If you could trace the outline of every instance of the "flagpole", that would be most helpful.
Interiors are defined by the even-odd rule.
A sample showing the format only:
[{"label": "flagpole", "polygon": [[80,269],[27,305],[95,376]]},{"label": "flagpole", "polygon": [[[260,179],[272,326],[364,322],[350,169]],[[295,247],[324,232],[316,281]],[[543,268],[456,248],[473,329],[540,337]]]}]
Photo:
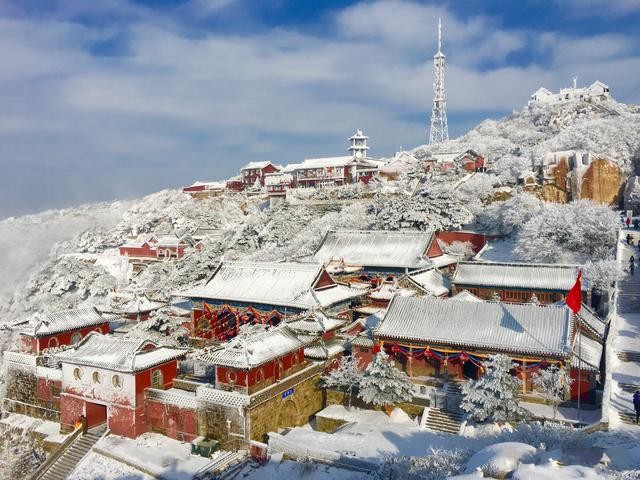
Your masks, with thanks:
[{"label": "flagpole", "polygon": [[578,405],[578,416],[577,420],[580,421],[581,415],[581,369],[582,365],[581,354],[581,332],[577,320],[577,314],[574,314],[574,319],[577,330],[578,340],[578,397],[577,401]]}]

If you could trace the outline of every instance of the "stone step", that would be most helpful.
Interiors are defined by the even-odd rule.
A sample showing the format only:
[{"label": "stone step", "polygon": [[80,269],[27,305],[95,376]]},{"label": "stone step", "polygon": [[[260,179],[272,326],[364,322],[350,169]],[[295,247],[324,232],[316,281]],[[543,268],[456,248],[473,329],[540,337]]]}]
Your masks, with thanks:
[{"label": "stone step", "polygon": [[635,393],[636,391],[640,391],[640,384],[618,383],[619,387],[624,391],[631,394]]},{"label": "stone step", "polygon": [[623,412],[617,411],[618,415],[621,421],[626,424],[635,425],[635,413]]},{"label": "stone step", "polygon": [[616,353],[618,354],[617,355],[620,360],[624,362],[636,362],[640,363],[640,352],[630,351],[620,351]]},{"label": "stone step", "polygon": [[444,411],[438,408],[430,408],[427,413],[427,417],[425,423],[425,427],[433,431],[456,434],[460,431],[463,415],[459,413],[449,412]]}]

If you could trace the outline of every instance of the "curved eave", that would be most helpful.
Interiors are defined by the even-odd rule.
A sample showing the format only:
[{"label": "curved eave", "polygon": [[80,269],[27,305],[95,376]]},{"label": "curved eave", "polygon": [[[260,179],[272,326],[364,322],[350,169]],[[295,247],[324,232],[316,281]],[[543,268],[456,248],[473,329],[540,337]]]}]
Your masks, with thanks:
[{"label": "curved eave", "polygon": [[382,334],[377,334],[376,337],[383,341],[389,341],[394,342],[401,341],[405,343],[423,344],[437,349],[439,345],[444,348],[450,347],[461,348],[466,350],[487,352],[488,353],[494,352],[503,353],[518,354],[526,356],[532,356],[537,357],[541,356],[552,357],[560,359],[566,359],[570,358],[570,352],[554,352],[528,349],[524,348],[520,349],[511,349],[499,346],[489,345],[483,345],[460,342],[453,342],[431,339],[415,339],[406,337]]}]

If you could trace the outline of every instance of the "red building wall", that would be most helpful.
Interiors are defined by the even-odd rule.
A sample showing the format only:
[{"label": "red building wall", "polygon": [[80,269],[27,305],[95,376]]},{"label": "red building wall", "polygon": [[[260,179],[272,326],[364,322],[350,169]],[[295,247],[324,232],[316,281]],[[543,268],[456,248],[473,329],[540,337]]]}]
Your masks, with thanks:
[{"label": "red building wall", "polygon": [[[570,369],[570,378],[574,380],[571,386],[571,400],[577,401],[579,395],[582,402],[583,401],[593,403],[595,400],[595,385],[591,379],[592,373],[583,371],[579,374],[577,369]],[[580,376],[580,381],[577,380]]]},{"label": "red building wall", "polygon": [[60,403],[61,399],[61,380],[51,380],[44,378],[37,378],[37,395],[39,399],[47,402],[56,403]]},{"label": "red building wall", "polygon": [[436,233],[436,239],[448,244],[449,244],[455,241],[462,242],[470,242],[473,246],[474,252],[477,253],[482,249],[491,238],[483,234],[474,232],[454,231],[444,231]]},{"label": "red building wall", "polygon": [[173,439],[190,442],[198,436],[198,426],[197,411],[189,408],[185,408],[169,404],[165,404],[153,399],[146,400],[146,411],[147,431],[152,431],[161,433]]},{"label": "red building wall", "polygon": [[175,360],[149,369],[136,373],[136,405],[142,405],[144,402],[144,390],[152,386],[152,375],[154,371],[159,370],[162,372],[163,384],[163,389],[168,389],[173,387],[173,381],[177,375],[178,369],[178,362]]},{"label": "red building wall", "polygon": [[108,334],[110,331],[109,326],[109,322],[105,320],[105,323],[66,332],[64,332],[52,335],[44,336],[32,340],[31,344],[32,352],[38,354],[40,354],[45,349],[55,345],[50,345],[50,340],[55,338],[57,342],[57,346],[62,346],[71,345],[72,343],[71,339],[76,333],[80,333],[83,338],[91,332],[96,331],[102,334]]},{"label": "red building wall", "polygon": [[144,243],[141,247],[123,246],[119,246],[119,252],[121,256],[127,256],[149,258],[157,258],[157,253],[155,248],[146,243]]},{"label": "red building wall", "polygon": [[431,258],[437,257],[442,255],[443,253],[437,241],[435,235],[434,237],[431,244],[428,249],[427,254],[428,257]]}]

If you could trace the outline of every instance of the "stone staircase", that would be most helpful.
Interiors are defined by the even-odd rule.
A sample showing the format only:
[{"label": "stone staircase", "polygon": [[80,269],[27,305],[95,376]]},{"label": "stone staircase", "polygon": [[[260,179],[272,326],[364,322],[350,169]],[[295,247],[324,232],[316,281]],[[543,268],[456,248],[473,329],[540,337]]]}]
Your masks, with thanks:
[{"label": "stone staircase", "polygon": [[425,428],[433,431],[446,433],[457,434],[459,433],[465,416],[460,412],[455,412],[445,411],[439,408],[432,407],[425,409],[426,419],[424,423]]},{"label": "stone staircase", "polygon": [[621,361],[626,362],[631,362],[640,363],[640,352],[630,351],[619,351],[618,353],[617,351],[617,356]]},{"label": "stone staircase", "polygon": [[102,425],[91,429],[84,435],[77,435],[69,445],[63,445],[58,453],[44,464],[31,478],[31,480],[64,480],[75,469],[78,464],[104,434],[107,429],[106,425]]},{"label": "stone staircase", "polygon": [[617,413],[621,422],[627,424],[632,425],[636,425],[635,420],[635,414],[630,413],[626,412],[622,412],[618,410]]}]

